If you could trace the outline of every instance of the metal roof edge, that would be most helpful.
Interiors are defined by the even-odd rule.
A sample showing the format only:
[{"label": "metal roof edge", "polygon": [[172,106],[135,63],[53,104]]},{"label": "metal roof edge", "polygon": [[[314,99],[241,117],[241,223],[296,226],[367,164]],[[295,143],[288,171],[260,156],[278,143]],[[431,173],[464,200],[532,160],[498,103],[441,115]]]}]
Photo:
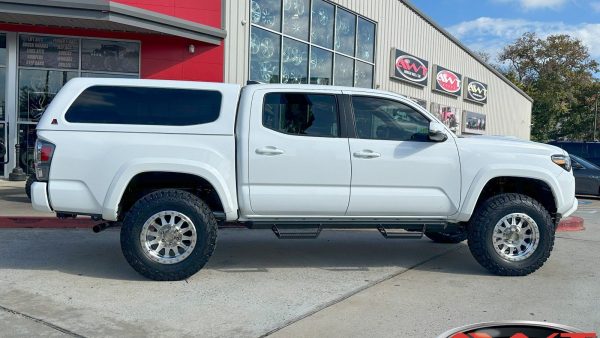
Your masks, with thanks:
[{"label": "metal roof edge", "polygon": [[475,53],[471,50],[445,29],[439,25],[430,17],[420,10],[409,1],[411,0],[398,0],[401,2],[427,22],[431,25],[437,30],[453,42],[493,73],[514,89],[532,103],[534,101],[530,96],[508,79],[496,69],[483,60]]}]

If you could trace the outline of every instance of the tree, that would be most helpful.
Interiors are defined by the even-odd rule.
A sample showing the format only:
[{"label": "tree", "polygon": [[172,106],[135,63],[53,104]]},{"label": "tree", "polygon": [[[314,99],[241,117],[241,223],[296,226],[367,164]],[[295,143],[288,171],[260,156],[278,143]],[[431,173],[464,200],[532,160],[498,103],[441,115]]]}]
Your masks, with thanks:
[{"label": "tree", "polygon": [[581,41],[567,35],[551,35],[544,39],[540,38],[534,33],[526,33],[512,44],[505,47],[498,59],[505,65],[503,71],[507,77],[534,99],[532,114],[532,139],[543,142],[554,139],[592,140],[593,132],[594,103],[592,99],[597,96],[599,84],[593,76],[599,69],[599,64],[590,57],[588,50]]}]

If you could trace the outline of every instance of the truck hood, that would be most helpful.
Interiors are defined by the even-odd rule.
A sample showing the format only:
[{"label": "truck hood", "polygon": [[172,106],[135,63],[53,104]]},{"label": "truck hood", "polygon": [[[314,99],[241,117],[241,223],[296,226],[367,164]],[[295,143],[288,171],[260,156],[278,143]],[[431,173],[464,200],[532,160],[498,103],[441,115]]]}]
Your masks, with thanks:
[{"label": "truck hood", "polygon": [[531,141],[519,139],[515,137],[503,136],[474,136],[468,137],[457,138],[457,143],[459,150],[464,150],[468,149],[472,151],[476,149],[488,153],[505,153],[520,154],[543,155],[555,155],[562,154],[567,155],[567,152],[558,147]]}]

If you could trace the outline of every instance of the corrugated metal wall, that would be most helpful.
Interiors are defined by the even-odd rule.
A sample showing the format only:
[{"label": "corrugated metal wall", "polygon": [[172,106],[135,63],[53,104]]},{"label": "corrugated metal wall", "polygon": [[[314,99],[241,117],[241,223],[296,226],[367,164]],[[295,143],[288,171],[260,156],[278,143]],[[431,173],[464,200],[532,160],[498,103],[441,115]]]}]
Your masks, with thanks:
[{"label": "corrugated metal wall", "polygon": [[[417,14],[401,1],[395,0],[331,0],[338,4],[377,22],[376,71],[374,84],[380,89],[391,91],[408,96],[427,100],[429,109],[432,102],[467,110],[487,114],[487,135],[508,135],[526,139],[530,138],[531,113],[532,103],[523,96]],[[437,64],[468,77],[489,84],[488,104],[483,106],[466,101],[462,98],[457,98],[433,92],[430,87],[416,87],[390,78],[391,61],[390,52],[392,48],[397,48],[429,61],[431,70]],[[227,2],[225,10],[227,36],[225,44],[225,82],[244,84],[248,77],[249,20],[250,0],[232,0]],[[429,84],[433,80],[430,75]]]}]

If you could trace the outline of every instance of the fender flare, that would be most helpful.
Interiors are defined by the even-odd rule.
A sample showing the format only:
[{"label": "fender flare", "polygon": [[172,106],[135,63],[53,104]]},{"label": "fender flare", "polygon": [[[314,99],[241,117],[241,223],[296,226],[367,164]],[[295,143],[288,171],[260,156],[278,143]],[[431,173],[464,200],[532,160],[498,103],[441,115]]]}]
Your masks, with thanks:
[{"label": "fender flare", "polygon": [[103,204],[102,213],[103,220],[116,221],[118,217],[118,208],[126,188],[135,176],[147,172],[168,172],[173,173],[188,174],[200,177],[208,182],[213,186],[223,205],[228,220],[231,217],[237,218],[231,214],[237,212],[237,202],[231,194],[228,188],[227,181],[214,167],[210,166],[205,163],[187,160],[180,160],[174,163],[172,158],[167,159],[155,158],[147,159],[136,159],[126,163],[121,166],[110,185]]},{"label": "fender flare", "polygon": [[480,169],[475,176],[465,196],[464,201],[457,216],[457,221],[462,222],[467,222],[473,213],[478,200],[486,185],[493,179],[501,177],[508,177],[528,179],[534,179],[545,183],[551,190],[557,208],[566,202],[559,198],[563,195],[559,183],[557,179],[557,175],[548,170],[538,167],[523,165],[516,167],[512,163],[510,167],[501,165],[497,165],[487,166]]}]

